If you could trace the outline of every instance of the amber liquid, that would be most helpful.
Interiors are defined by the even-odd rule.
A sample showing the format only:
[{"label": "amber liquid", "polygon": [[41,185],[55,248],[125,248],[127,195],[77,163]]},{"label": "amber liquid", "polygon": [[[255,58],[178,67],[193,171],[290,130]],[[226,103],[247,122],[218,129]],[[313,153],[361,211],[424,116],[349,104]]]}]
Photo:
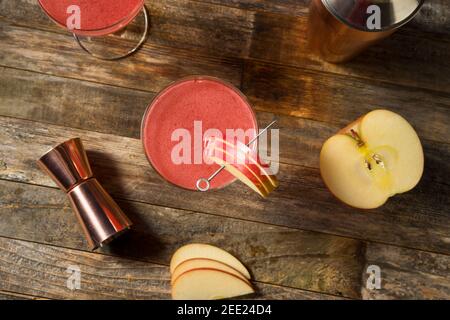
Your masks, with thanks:
[{"label": "amber liquid", "polygon": [[308,29],[308,42],[311,50],[317,55],[328,62],[337,63],[345,62],[350,60],[359,54],[373,44],[391,35],[395,30],[382,31],[378,32],[366,32],[350,27],[333,16],[323,4],[321,0],[312,0],[310,6]]}]

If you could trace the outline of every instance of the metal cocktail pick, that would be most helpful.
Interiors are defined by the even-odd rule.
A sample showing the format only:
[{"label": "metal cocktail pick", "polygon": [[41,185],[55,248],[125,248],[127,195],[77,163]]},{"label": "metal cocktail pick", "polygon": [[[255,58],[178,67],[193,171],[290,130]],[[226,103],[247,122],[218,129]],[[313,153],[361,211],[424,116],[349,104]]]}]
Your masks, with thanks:
[{"label": "metal cocktail pick", "polygon": [[[215,178],[225,167],[225,165],[222,165],[219,169],[214,172],[209,178],[201,178],[197,180],[196,185],[197,189],[200,191],[204,192],[209,190],[210,188],[210,184],[211,180]],[[256,136],[248,143],[245,145],[249,147],[253,142],[254,142],[264,133],[278,121],[274,120]],[[204,187],[202,187],[202,184],[204,184]]]}]

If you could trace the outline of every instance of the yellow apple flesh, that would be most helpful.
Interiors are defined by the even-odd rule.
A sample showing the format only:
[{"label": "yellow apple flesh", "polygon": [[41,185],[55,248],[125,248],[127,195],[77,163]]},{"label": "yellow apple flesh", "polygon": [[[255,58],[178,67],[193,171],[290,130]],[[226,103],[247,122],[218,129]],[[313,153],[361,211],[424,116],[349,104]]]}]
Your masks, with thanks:
[{"label": "yellow apple flesh", "polygon": [[402,116],[387,110],[375,110],[362,117],[326,141],[322,148],[320,156],[320,169],[323,180],[332,193],[339,199],[350,206],[366,209],[376,208],[384,204],[388,198],[396,194],[408,191],[415,187],[423,174],[424,162],[423,150],[417,134],[411,125]]},{"label": "yellow apple flesh", "polygon": [[172,288],[172,297],[176,300],[209,300],[231,298],[250,294],[255,292],[249,283],[229,273],[212,269],[195,269],[182,274],[174,281]]},{"label": "yellow apple flesh", "polygon": [[173,274],[175,270],[179,265],[185,261],[193,259],[208,259],[218,261],[233,268],[241,273],[245,278],[249,279],[251,278],[249,273],[245,266],[237,259],[231,254],[224,250],[211,245],[205,244],[193,243],[195,244],[189,244],[182,247],[177,250],[172,257],[170,264],[170,272]]}]

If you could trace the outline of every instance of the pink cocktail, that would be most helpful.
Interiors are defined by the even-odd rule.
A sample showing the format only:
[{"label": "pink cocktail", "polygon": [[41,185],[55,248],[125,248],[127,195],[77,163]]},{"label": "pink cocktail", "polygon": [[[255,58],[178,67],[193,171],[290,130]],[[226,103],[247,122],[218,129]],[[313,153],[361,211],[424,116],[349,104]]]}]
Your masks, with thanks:
[{"label": "pink cocktail", "polygon": [[[199,178],[209,176],[220,167],[215,164],[207,164],[202,158],[204,146],[209,132],[219,132],[227,140],[231,134],[239,138],[245,137],[243,143],[248,143],[256,134],[258,128],[255,115],[250,105],[244,95],[232,85],[218,79],[209,77],[190,77],[176,82],[170,85],[159,94],[148,107],[143,119],[141,131],[141,137],[146,155],[155,170],[166,180],[180,187],[192,190],[197,190],[196,183]],[[221,188],[234,181],[235,177],[223,170],[211,183],[211,188]],[[179,162],[178,155],[187,161]],[[244,137],[240,133],[245,133]]]},{"label": "pink cocktail", "polygon": [[[60,26],[72,32],[77,42],[83,50],[95,57],[105,60],[117,60],[128,56],[137,51],[145,42],[147,38],[149,30],[149,20],[148,13],[144,4],[144,0],[38,0],[45,13],[55,22]],[[133,47],[124,53],[118,54],[112,54],[98,53],[99,48],[94,49],[90,48],[94,42],[95,37],[107,36],[117,32],[129,25],[136,18],[140,11],[143,12],[145,24],[139,42]],[[88,37],[87,42],[92,43],[88,48],[79,37]],[[108,46],[103,45],[103,49],[108,48]]]},{"label": "pink cocktail", "polygon": [[80,15],[80,29],[70,29],[73,33],[86,36],[104,36],[118,31],[128,25],[137,15],[144,6],[144,0],[123,0],[119,1],[105,0],[39,0],[40,5],[51,19],[64,28],[68,28],[67,20],[75,13],[70,8],[77,5]]}]

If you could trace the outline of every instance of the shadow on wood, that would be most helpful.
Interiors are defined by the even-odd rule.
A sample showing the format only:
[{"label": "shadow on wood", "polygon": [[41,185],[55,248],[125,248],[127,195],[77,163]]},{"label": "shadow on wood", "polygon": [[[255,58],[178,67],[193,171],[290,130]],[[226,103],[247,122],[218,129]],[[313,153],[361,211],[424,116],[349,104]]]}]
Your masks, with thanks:
[{"label": "shadow on wood", "polygon": [[[140,217],[139,211],[134,203],[122,201],[115,199],[119,206],[133,223],[132,229],[112,242],[100,251],[116,255],[128,257],[132,257],[148,261],[160,261],[163,249],[163,243],[153,236],[152,227],[149,223]],[[102,159],[103,163],[107,158],[107,162],[113,164],[113,161],[108,161],[109,157],[106,153],[91,150],[87,152],[95,176],[108,192],[108,180],[114,177],[119,180],[120,172],[114,165],[109,166],[108,175],[107,177],[104,172],[99,175],[95,173],[103,171],[96,169],[99,164],[95,159]],[[118,190],[120,194],[124,194],[126,187],[121,184],[117,184],[124,189]]]}]

